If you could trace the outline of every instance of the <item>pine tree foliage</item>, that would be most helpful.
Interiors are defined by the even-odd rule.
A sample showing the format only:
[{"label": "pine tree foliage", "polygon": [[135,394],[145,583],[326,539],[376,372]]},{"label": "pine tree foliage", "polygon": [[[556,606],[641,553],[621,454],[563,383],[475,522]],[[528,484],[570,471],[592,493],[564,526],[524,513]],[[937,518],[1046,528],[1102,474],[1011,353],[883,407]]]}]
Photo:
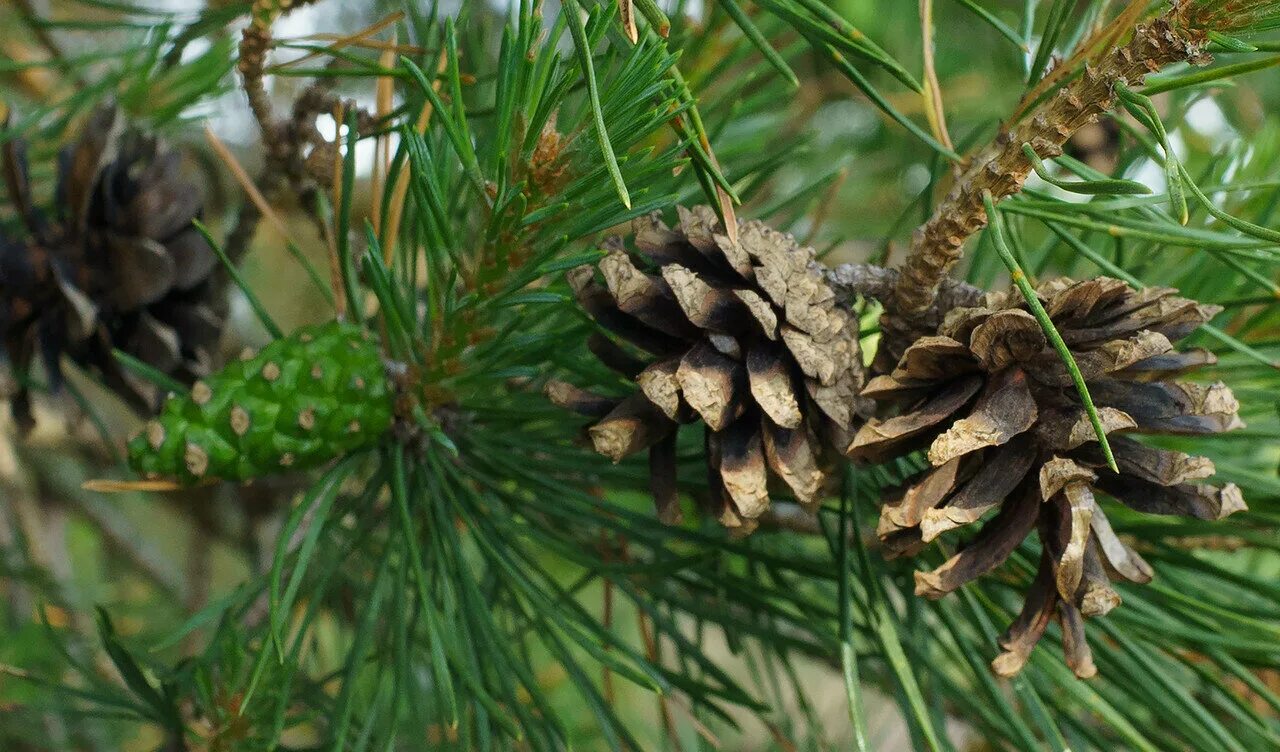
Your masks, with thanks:
[{"label": "pine tree foliage", "polygon": [[[55,152],[91,111],[109,97],[134,121],[202,153],[211,175],[227,168],[199,145],[195,128],[229,100],[242,107],[247,78],[300,79],[322,107],[275,105],[294,118],[328,117],[332,130],[245,179],[318,229],[327,270],[299,258],[286,281],[254,279],[236,246],[261,210],[233,179],[206,235],[274,353],[304,362],[316,354],[271,318],[272,298],[308,289],[383,348],[392,429],[356,444],[341,444],[296,485],[198,486],[173,493],[188,512],[265,491],[280,522],[270,549],[235,566],[237,584],[188,614],[173,608],[174,577],[145,550],[131,555],[155,601],[143,607],[99,583],[105,597],[85,598],[39,566],[37,540],[6,523],[0,579],[40,604],[34,619],[3,605],[17,647],[0,646],[0,748],[114,749],[137,737],[154,749],[875,749],[873,702],[888,698],[917,749],[1268,749],[1280,746],[1280,592],[1276,589],[1280,358],[1276,219],[1280,204],[1280,122],[1275,118],[1278,3],[1268,0],[933,2],[910,4],[768,0],[660,7],[650,0],[550,5],[372,3],[348,30],[315,39],[283,36],[282,22],[312,3],[217,2],[182,12],[107,0],[68,0],[51,13],[26,0],[0,13],[15,29],[0,69],[8,118],[0,143],[30,142],[33,194],[52,202]],[[736,537],[694,511],[708,493],[703,442],[686,435],[675,448],[686,524],[666,525],[654,516],[645,462],[612,463],[584,447],[579,424],[542,395],[552,378],[619,395],[630,388],[588,349],[598,325],[579,309],[565,271],[599,262],[634,219],[707,203],[728,233],[757,217],[828,254],[899,265],[913,228],[926,225],[987,145],[1022,160],[1021,190],[982,193],[957,275],[984,289],[1018,278],[1112,276],[1137,290],[1163,285],[1223,310],[1185,339],[1217,356],[1192,378],[1230,383],[1245,427],[1216,437],[1142,437],[1152,447],[1208,457],[1250,507],[1219,521],[1145,515],[1098,496],[1112,527],[1155,571],[1151,584],[1114,583],[1124,606],[1086,625],[1097,677],[1079,680],[1054,652],[1064,637],[1056,624],[1012,679],[989,668],[1036,575],[1042,546],[1030,535],[995,572],[934,601],[914,596],[914,562],[887,558],[873,532],[882,502],[928,466],[922,453],[839,470],[816,515],[776,500],[751,537]],[[1064,133],[1065,155],[1000,139],[1105,66],[1105,60],[1159,24],[1186,31],[1190,51],[1151,75],[1114,78],[1101,124],[1115,127],[1098,156]],[[906,273],[878,286],[844,284],[838,267],[828,279],[861,323],[862,351],[892,353],[911,329],[889,310]],[[40,452],[19,450],[22,464],[91,521],[103,498],[77,486],[92,475],[131,480],[124,463],[60,474]],[[197,406],[208,396],[125,357],[122,366]],[[957,530],[920,549],[916,561],[937,568],[968,540]],[[67,383],[118,455],[125,439],[98,403]],[[130,489],[112,503],[152,509],[156,495]],[[21,220],[5,202],[0,238],[20,237]],[[821,712],[834,686],[847,713]],[[174,450],[172,469],[200,477]],[[378,87],[394,95],[363,105]]]}]

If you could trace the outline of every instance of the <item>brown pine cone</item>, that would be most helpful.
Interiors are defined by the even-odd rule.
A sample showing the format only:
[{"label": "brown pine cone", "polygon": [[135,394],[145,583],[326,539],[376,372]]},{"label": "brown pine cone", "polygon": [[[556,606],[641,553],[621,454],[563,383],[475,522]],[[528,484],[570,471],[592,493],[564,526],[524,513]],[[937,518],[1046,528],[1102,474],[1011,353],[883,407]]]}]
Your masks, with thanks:
[{"label": "brown pine cone", "polygon": [[652,489],[660,518],[671,523],[680,518],[676,487],[676,436],[679,425],[704,421],[710,492],[709,511],[726,526],[747,533],[770,504],[769,472],[781,480],[800,503],[817,504],[825,490],[828,472],[822,449],[833,435],[847,438],[858,417],[863,376],[856,318],[835,303],[835,295],[813,263],[814,251],[756,221],[742,223],[736,243],[725,235],[712,208],[704,206],[680,211],[680,226],[668,229],[657,214],[635,220],[634,254],[615,243],[596,267],[578,267],[568,276],[580,305],[615,338],[593,335],[589,346],[601,361],[640,387],[621,401],[597,396],[560,382],[550,383],[548,393],[557,404],[600,419],[587,430],[596,451],[616,461],[648,448]]},{"label": "brown pine cone", "polygon": [[919,339],[905,351],[892,373],[872,379],[861,393],[895,412],[864,424],[847,451],[853,459],[874,463],[926,447],[931,468],[883,507],[877,531],[889,555],[913,555],[941,534],[995,513],[961,551],[932,572],[916,572],[916,594],[937,599],[1000,565],[1035,528],[1044,553],[1021,614],[1000,641],[1005,651],[992,665],[1003,676],[1018,672],[1055,614],[1062,626],[1067,663],[1082,677],[1094,673],[1081,619],[1104,614],[1121,601],[1108,582],[1115,577],[1141,584],[1151,580],[1151,568],[1114,533],[1094,495],[1096,490],[1138,511],[1214,520],[1246,507],[1233,483],[1220,488],[1195,482],[1214,474],[1209,459],[1151,447],[1117,433],[1210,434],[1241,427],[1237,403],[1226,385],[1174,381],[1175,376],[1215,361],[1204,349],[1177,353],[1171,344],[1210,319],[1220,309],[1182,298],[1166,287],[1135,290],[1117,279],[1098,278],[1082,282],[1060,279],[1042,283],[1037,293],[1077,362],[1105,426],[1120,472],[1110,471],[1068,372],[1016,290],[987,296],[981,306],[952,309],[934,335]]},{"label": "brown pine cone", "polygon": [[[105,105],[92,114],[78,140],[60,153],[54,211],[50,217],[35,209],[27,176],[25,144],[12,141],[5,150],[3,166],[10,197],[24,222],[27,236],[0,242],[0,322],[6,353],[17,373],[25,373],[37,347],[47,364],[52,388],[62,380],[59,366],[62,355],[94,373],[140,412],[152,412],[161,396],[154,387],[120,368],[111,351],[116,347],[185,384],[210,372],[225,319],[224,277],[215,254],[192,225],[203,207],[201,188],[182,175],[182,157],[154,138],[127,126],[114,106]],[[25,393],[14,398],[14,409],[24,421]]]}]

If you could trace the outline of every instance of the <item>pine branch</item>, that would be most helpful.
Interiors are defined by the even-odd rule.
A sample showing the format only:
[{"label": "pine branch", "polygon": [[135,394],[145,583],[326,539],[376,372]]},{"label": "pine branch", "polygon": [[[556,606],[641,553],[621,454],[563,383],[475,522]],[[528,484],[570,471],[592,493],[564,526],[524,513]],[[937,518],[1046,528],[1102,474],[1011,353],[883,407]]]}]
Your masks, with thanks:
[{"label": "pine branch", "polygon": [[1204,31],[1179,25],[1176,8],[1166,16],[1136,28],[1131,40],[1085,68],[1079,77],[1034,109],[1029,116],[1002,131],[990,145],[976,155],[927,223],[913,235],[910,252],[902,267],[891,308],[895,315],[911,320],[929,308],[945,275],[960,258],[966,241],[987,224],[981,196],[987,191],[998,201],[1019,191],[1034,165],[1022,152],[1022,144],[1029,144],[1041,158],[1061,155],[1065,143],[1078,129],[1094,121],[1114,104],[1116,84],[1137,85],[1149,74],[1176,62],[1205,63],[1208,58],[1201,52],[1207,40]]},{"label": "pine branch", "polygon": [[[850,264],[821,268],[825,279],[839,297],[848,298],[855,296],[864,296],[886,304],[891,302],[901,274],[898,270],[870,264]],[[928,312],[924,313],[924,318],[935,318],[955,307],[979,305],[984,290],[961,280],[944,279]]]}]

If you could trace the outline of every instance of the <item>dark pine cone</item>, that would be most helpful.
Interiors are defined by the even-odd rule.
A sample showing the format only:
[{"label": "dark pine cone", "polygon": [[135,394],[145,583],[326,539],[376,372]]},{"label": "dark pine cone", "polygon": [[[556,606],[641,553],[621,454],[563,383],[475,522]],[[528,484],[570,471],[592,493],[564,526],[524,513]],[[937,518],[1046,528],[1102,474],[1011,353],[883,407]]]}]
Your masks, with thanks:
[{"label": "dark pine cone", "polygon": [[660,518],[671,523],[680,519],[675,480],[677,427],[703,420],[711,495],[709,511],[726,526],[748,533],[769,505],[768,473],[781,479],[800,503],[817,504],[828,480],[822,449],[834,435],[847,437],[857,416],[857,392],[863,381],[856,319],[836,304],[834,294],[816,268],[812,250],[756,221],[743,223],[736,242],[725,235],[713,210],[706,206],[680,211],[679,228],[669,229],[656,214],[635,221],[635,253],[628,253],[616,242],[596,268],[580,267],[568,275],[580,305],[605,329],[627,344],[597,334],[589,345],[601,361],[640,387],[622,400],[598,397],[557,381],[547,391],[557,404],[599,419],[587,431],[596,450],[616,461],[649,448],[652,489]]},{"label": "dark pine cone", "polygon": [[1220,488],[1195,482],[1215,472],[1209,459],[1151,447],[1114,433],[1209,434],[1240,427],[1236,401],[1226,386],[1173,381],[1177,375],[1215,361],[1208,351],[1175,352],[1171,346],[1220,310],[1178,297],[1168,288],[1134,289],[1115,279],[1099,278],[1077,283],[1063,278],[1041,284],[1037,294],[1076,359],[1104,423],[1120,472],[1110,471],[1068,372],[1017,292],[988,295],[981,306],[950,311],[934,336],[919,338],[903,355],[893,373],[871,380],[861,395],[899,408],[895,416],[867,422],[849,447],[851,458],[876,463],[926,446],[932,467],[883,508],[877,532],[890,555],[914,554],[940,534],[996,513],[961,551],[933,572],[916,572],[916,593],[936,599],[999,566],[1034,528],[1043,544],[1038,574],[1021,613],[1000,641],[1005,652],[992,664],[1001,675],[1017,673],[1054,615],[1061,623],[1068,664],[1082,677],[1094,673],[1081,619],[1104,614],[1121,601],[1108,582],[1116,578],[1145,584],[1153,574],[1146,562],[1115,535],[1093,493],[1100,492],[1138,511],[1215,520],[1246,507],[1236,485]]},{"label": "dark pine cone", "polygon": [[[0,323],[7,355],[17,373],[26,373],[38,347],[48,368],[52,388],[62,381],[59,366],[62,355],[94,373],[136,409],[151,413],[162,397],[154,387],[120,368],[111,349],[120,349],[181,382],[189,383],[211,371],[225,315],[224,280],[216,256],[191,223],[201,212],[202,196],[199,187],[183,177],[181,156],[152,137],[126,126],[114,106],[100,107],[87,122],[78,141],[60,153],[55,210],[50,217],[34,208],[28,179],[24,143],[11,141],[5,148],[3,167],[10,196],[26,228],[26,237],[0,241]],[[13,403],[19,421],[30,423],[24,392]]]}]

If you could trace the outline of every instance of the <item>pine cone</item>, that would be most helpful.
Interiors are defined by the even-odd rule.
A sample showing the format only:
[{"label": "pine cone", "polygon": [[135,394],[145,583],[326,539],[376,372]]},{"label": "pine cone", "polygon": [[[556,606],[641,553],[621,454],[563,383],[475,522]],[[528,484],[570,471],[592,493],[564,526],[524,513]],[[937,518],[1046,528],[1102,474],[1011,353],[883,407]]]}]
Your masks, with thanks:
[{"label": "pine cone", "polygon": [[1168,288],[1134,289],[1116,279],[1099,278],[1081,282],[1059,279],[1041,284],[1037,293],[1080,368],[1107,431],[1120,473],[1109,470],[1070,376],[1017,291],[988,295],[981,306],[950,310],[935,335],[921,338],[905,351],[893,372],[870,380],[861,395],[901,408],[895,416],[867,422],[847,450],[856,461],[879,462],[926,446],[931,468],[883,507],[877,531],[889,555],[914,554],[939,535],[996,512],[966,547],[933,572],[916,572],[916,593],[935,599],[998,567],[1033,529],[1038,529],[1044,555],[1022,612],[1000,642],[1006,651],[992,664],[1001,675],[1016,674],[1055,613],[1062,624],[1067,661],[1081,677],[1094,673],[1081,619],[1104,614],[1121,601],[1108,582],[1114,577],[1143,584],[1153,577],[1149,565],[1114,533],[1093,493],[1099,491],[1138,511],[1216,519],[1246,508],[1236,485],[1219,488],[1195,482],[1215,472],[1209,459],[1151,447],[1110,432],[1207,435],[1239,427],[1238,405],[1227,386],[1174,381],[1175,376],[1215,361],[1208,351],[1175,352],[1171,344],[1210,319],[1220,309],[1178,297]]},{"label": "pine cone", "polygon": [[568,275],[580,305],[603,327],[626,344],[596,334],[589,345],[600,360],[640,387],[622,401],[603,398],[559,382],[550,383],[547,393],[560,405],[600,419],[587,430],[596,451],[616,461],[648,448],[652,489],[660,518],[671,523],[680,519],[676,487],[676,436],[679,425],[703,420],[710,486],[709,511],[726,526],[748,533],[769,505],[768,471],[783,481],[800,503],[817,504],[828,479],[822,449],[832,435],[847,437],[857,418],[857,392],[863,382],[856,318],[840,307],[814,263],[813,251],[756,221],[743,223],[736,243],[725,235],[711,207],[679,208],[680,226],[670,230],[656,214],[634,221],[636,253],[627,253],[617,241],[595,268],[579,267]]},{"label": "pine cone", "polygon": [[230,364],[205,381],[197,381],[189,395],[168,399],[159,417],[149,422],[128,444],[129,461],[134,470],[145,477],[173,479],[186,484],[213,478],[244,480],[317,466],[342,454],[375,444],[391,426],[391,390],[377,343],[357,326],[333,322],[304,328],[265,347],[261,352]]},{"label": "pine cone", "polygon": [[[106,104],[91,116],[77,142],[61,151],[53,217],[33,208],[23,143],[11,143],[3,161],[10,195],[26,226],[28,237],[0,242],[0,323],[8,356],[18,373],[25,373],[38,346],[46,363],[52,388],[61,382],[59,364],[62,356],[95,373],[138,411],[153,412],[161,397],[157,389],[122,369],[111,354],[114,347],[187,384],[207,373],[214,364],[225,317],[224,278],[216,256],[192,225],[202,209],[201,189],[182,176],[181,156],[154,138],[126,126],[114,107]],[[22,413],[26,395],[17,396],[14,411]]]}]

